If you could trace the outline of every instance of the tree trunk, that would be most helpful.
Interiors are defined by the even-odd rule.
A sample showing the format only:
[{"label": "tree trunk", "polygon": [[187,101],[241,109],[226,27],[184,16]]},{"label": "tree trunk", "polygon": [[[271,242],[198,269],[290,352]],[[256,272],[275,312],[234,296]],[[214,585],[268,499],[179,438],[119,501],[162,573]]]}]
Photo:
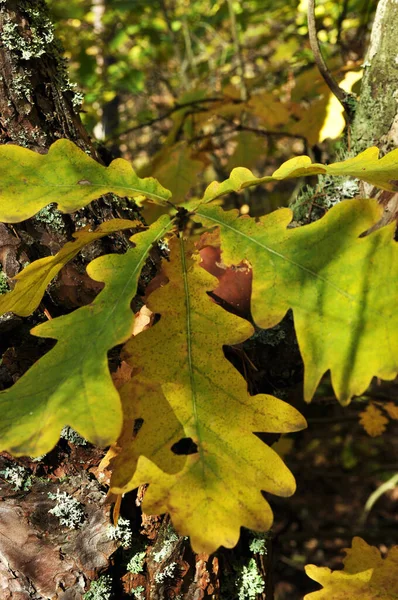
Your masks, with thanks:
[{"label": "tree trunk", "polygon": [[[370,43],[364,65],[364,73],[361,85],[360,99],[357,108],[352,130],[352,149],[357,153],[371,146],[378,146],[382,155],[398,147],[398,57],[396,43],[396,33],[398,29],[398,9],[396,0],[379,0],[373,25]],[[398,211],[398,194],[393,192],[380,192],[372,190],[372,186],[363,185],[366,194],[377,197],[385,210],[379,226],[385,225],[397,219]],[[398,182],[394,182],[397,190],[398,192]]]},{"label": "tree trunk", "polygon": [[361,85],[360,100],[357,109],[353,126],[352,139],[355,151],[361,151],[373,145],[377,145],[384,154],[388,151],[398,146],[398,100],[397,96],[398,82],[398,58],[395,38],[398,26],[398,13],[396,0],[380,0],[378,5],[372,30],[371,39],[364,65],[364,73]]},{"label": "tree trunk", "polygon": [[43,152],[48,148],[51,143],[60,138],[67,138],[75,142],[82,148],[95,154],[94,148],[80,120],[79,113],[81,98],[69,81],[61,46],[54,38],[53,28],[43,0],[33,3],[27,0],[11,0],[1,4],[0,17],[0,26],[2,33],[0,53],[0,143],[13,143]]}]

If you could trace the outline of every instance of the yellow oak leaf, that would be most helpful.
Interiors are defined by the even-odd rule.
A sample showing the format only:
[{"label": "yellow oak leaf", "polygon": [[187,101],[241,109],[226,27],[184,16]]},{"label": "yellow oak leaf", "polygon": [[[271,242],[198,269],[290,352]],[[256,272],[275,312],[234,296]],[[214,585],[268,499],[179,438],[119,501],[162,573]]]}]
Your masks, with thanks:
[{"label": "yellow oak leaf", "polygon": [[115,219],[103,223],[93,232],[83,229],[73,234],[74,241],[66,243],[56,255],[39,259],[30,264],[13,278],[17,282],[13,290],[0,296],[0,315],[10,311],[21,316],[28,316],[38,307],[48,285],[61,269],[65,265],[75,257],[82,248],[94,241],[117,231],[136,228],[139,222],[119,219]]},{"label": "yellow oak leaf", "polygon": [[344,571],[332,571],[328,568],[308,564],[305,568],[307,575],[322,585],[323,589],[306,595],[303,600],[395,600],[398,596],[398,546],[392,547],[386,558],[382,558],[378,549],[369,545],[362,538],[354,537],[352,543],[352,549],[346,549],[347,556],[344,560]]},{"label": "yellow oak leaf", "polygon": [[370,403],[365,410],[359,413],[360,417],[360,422],[366,431],[371,437],[375,437],[381,435],[385,431],[388,420],[376,406],[372,403]]},{"label": "yellow oak leaf", "polygon": [[[121,391],[124,406],[129,403],[133,406],[139,401],[142,410],[134,413],[136,419],[144,414],[144,424],[136,435],[136,443],[140,445],[140,455],[135,475],[121,454],[115,462],[111,485],[114,493],[124,493],[144,483],[150,483],[143,502],[143,510],[150,514],[169,513],[177,530],[184,535],[189,535],[194,551],[212,553],[218,546],[232,547],[237,543],[241,525],[256,530],[267,530],[272,522],[272,512],[261,491],[283,496],[290,496],[295,490],[294,478],[275,451],[261,441],[253,432],[290,432],[305,428],[305,420],[296,409],[275,397],[261,394],[249,397],[245,380],[224,356],[223,345],[240,343],[252,335],[253,329],[250,323],[222,309],[205,293],[217,287],[217,280],[200,266],[198,255],[193,253],[193,244],[187,244],[181,237],[170,242],[170,262],[164,263],[164,271],[169,283],[150,294],[147,304],[151,311],[160,315],[160,320],[151,328],[131,339],[125,346],[124,357],[139,372],[131,380],[125,394]],[[178,421],[164,433],[163,426],[168,417],[161,417],[168,405]],[[166,461],[167,453],[171,459],[166,471],[159,466],[159,460]],[[176,448],[184,445],[189,448],[181,455],[174,454]],[[149,423],[153,435],[145,435],[145,421]],[[179,463],[173,474],[170,468],[177,459]],[[162,403],[162,410],[157,407],[156,402]],[[182,457],[184,461],[182,471],[180,464]],[[131,426],[127,431],[131,437]]]}]

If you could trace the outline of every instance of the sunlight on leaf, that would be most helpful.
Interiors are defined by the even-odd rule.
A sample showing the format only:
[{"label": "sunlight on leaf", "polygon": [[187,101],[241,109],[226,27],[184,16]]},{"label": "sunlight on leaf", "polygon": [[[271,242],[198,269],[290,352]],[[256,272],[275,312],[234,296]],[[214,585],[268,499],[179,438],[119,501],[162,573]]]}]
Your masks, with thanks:
[{"label": "sunlight on leaf", "polygon": [[342,404],[347,404],[353,395],[362,395],[374,376],[389,380],[394,379],[398,371],[398,314],[395,308],[398,295],[398,247],[394,239],[395,224],[388,225],[364,237],[359,237],[379,220],[382,210],[375,200],[349,200],[336,205],[320,221],[298,228],[287,228],[293,216],[289,209],[281,209],[261,218],[259,222],[249,217],[239,217],[236,210],[226,212],[214,205],[202,205],[194,218],[206,226],[220,226],[222,259],[227,265],[247,260],[253,268],[252,316],[259,327],[270,328],[280,322],[288,310],[292,308],[297,336],[305,367],[305,399],[310,401],[323,374],[330,369],[333,386],[337,397]]},{"label": "sunlight on leaf", "polygon": [[344,571],[332,571],[328,568],[308,565],[304,568],[309,577],[322,585],[323,589],[306,595],[303,600],[395,600],[398,596],[398,546],[391,547],[387,557],[383,559],[377,547],[369,546],[362,538],[354,537],[352,543],[352,548],[344,551],[348,554],[344,561]]},{"label": "sunlight on leaf", "polygon": [[116,219],[102,223],[94,232],[83,229],[73,234],[75,240],[67,243],[63,247],[56,255],[39,259],[30,264],[13,278],[17,283],[12,291],[0,296],[0,315],[10,311],[21,316],[28,316],[39,306],[48,285],[61,269],[79,253],[82,248],[94,241],[112,233],[127,229],[134,229],[138,224],[142,226],[141,222]]},{"label": "sunlight on leaf", "polygon": [[31,367],[12,387],[0,393],[0,409],[2,416],[0,424],[0,448],[16,455],[38,456],[49,452],[57,441],[62,428],[67,425],[78,431],[81,436],[93,443],[102,446],[115,442],[121,430],[122,414],[119,395],[113,384],[108,365],[108,350],[127,340],[133,331],[134,316],[129,305],[136,292],[138,277],[153,243],[160,239],[171,226],[169,218],[165,216],[145,232],[135,235],[132,239],[138,245],[122,255],[115,254],[98,257],[88,265],[87,272],[94,280],[104,282],[105,286],[92,303],[73,312],[36,326],[32,331],[34,336],[56,339],[58,344]]},{"label": "sunlight on leaf", "polygon": [[140,179],[135,173],[129,162],[123,159],[116,159],[107,168],[101,165],[90,157],[69,140],[61,139],[52,144],[47,155],[40,154],[22,147],[7,144],[0,147],[0,159],[2,166],[0,177],[0,221],[10,223],[20,222],[31,217],[49,203],[57,203],[60,211],[67,213],[74,212],[102,195],[112,192],[120,196],[135,198],[143,196],[155,202],[163,204],[170,198],[171,193],[165,189],[153,178]]},{"label": "sunlight on leaf", "polygon": [[241,167],[232,170],[229,178],[222,183],[214,182],[209,185],[205,192],[201,202],[207,203],[219,197],[232,192],[238,192],[248,187],[255,185],[292,178],[321,174],[327,174],[337,176],[351,176],[360,179],[380,188],[391,191],[398,191],[398,148],[379,159],[379,149],[372,146],[354,158],[328,165],[313,163],[308,156],[299,156],[291,159],[282,164],[272,175],[258,178],[248,169]]},{"label": "sunlight on leaf", "polygon": [[[169,430],[166,448],[158,447],[158,453],[169,452],[177,437],[188,439],[197,451],[188,455],[183,470],[172,474],[164,472],[146,457],[154,454],[152,436],[164,442],[163,421],[157,417],[151,394],[140,393],[140,403],[147,403],[145,408],[153,435],[147,436],[140,442],[141,429],[137,436],[142,455],[139,459],[137,471],[129,482],[125,470],[114,470],[112,484],[112,492],[123,493],[143,483],[151,483],[144,497],[143,510],[147,513],[170,513],[174,525],[182,535],[189,535],[195,551],[211,553],[219,546],[232,547],[237,543],[241,525],[256,530],[267,530],[272,522],[272,513],[260,490],[283,496],[290,496],[295,490],[294,478],[277,454],[252,432],[290,432],[305,428],[305,420],[296,409],[275,397],[264,395],[249,396],[245,380],[224,356],[223,345],[238,343],[250,337],[254,329],[248,322],[225,311],[205,293],[217,286],[217,280],[199,266],[198,255],[192,256],[192,248],[180,239],[171,244],[171,262],[163,265],[169,283],[149,296],[148,305],[152,311],[161,315],[159,323],[126,343],[125,356],[139,371],[138,384],[158,386],[164,396],[161,402],[170,406],[179,422]],[[132,389],[131,403],[135,402]]]}]

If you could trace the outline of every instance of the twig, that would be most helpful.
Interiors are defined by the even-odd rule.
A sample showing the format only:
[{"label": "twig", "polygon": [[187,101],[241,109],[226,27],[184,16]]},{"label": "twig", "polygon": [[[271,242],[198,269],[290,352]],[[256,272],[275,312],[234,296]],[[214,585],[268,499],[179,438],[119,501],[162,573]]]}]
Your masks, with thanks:
[{"label": "twig", "polygon": [[226,135],[233,134],[240,131],[245,131],[252,132],[257,135],[265,137],[289,138],[297,140],[297,139],[302,140],[305,145],[306,141],[304,136],[299,135],[281,131],[265,130],[260,129],[253,127],[233,123],[227,119],[224,119],[226,123],[230,125],[230,128],[221,130],[222,131],[216,131],[212,133],[200,135],[194,137],[189,140],[189,144],[199,141],[222,135]]},{"label": "twig", "polygon": [[[211,102],[220,102],[224,99],[221,97],[212,97],[181,103],[177,103],[170,109],[160,116],[140,124],[127,129],[122,132],[117,134],[118,135],[114,137],[119,137],[143,128],[150,126],[167,118],[176,112],[184,108],[197,106],[204,103]],[[234,100],[233,103],[240,103],[240,100]],[[114,138],[108,138],[107,142],[110,141]]]},{"label": "twig", "polygon": [[309,39],[312,51],[314,55],[315,62],[321,74],[329,88],[334,95],[339,101],[343,107],[347,115],[349,121],[352,121],[354,112],[352,100],[354,100],[354,96],[351,94],[344,91],[339,85],[328,68],[321,52],[319,41],[317,35],[315,13],[315,0],[308,0],[308,25]]}]

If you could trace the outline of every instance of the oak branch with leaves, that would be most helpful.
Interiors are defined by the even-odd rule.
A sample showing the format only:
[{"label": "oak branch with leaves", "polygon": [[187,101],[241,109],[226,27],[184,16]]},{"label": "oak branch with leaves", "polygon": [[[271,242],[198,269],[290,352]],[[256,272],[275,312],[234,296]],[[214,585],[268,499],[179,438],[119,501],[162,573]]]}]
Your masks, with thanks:
[{"label": "oak branch with leaves", "polygon": [[[56,339],[57,343],[10,388],[0,393],[0,448],[16,455],[39,456],[53,449],[65,424],[71,426],[94,445],[116,445],[111,488],[119,495],[143,483],[151,483],[142,506],[149,513],[169,513],[179,533],[190,536],[195,552],[211,552],[221,545],[232,548],[237,542],[241,525],[254,530],[268,530],[273,515],[261,491],[289,497],[295,490],[295,479],[274,450],[258,439],[254,432],[295,432],[307,426],[298,410],[272,395],[249,396],[245,381],[224,356],[223,345],[241,342],[252,335],[253,324],[224,310],[207,294],[217,287],[217,280],[202,267],[197,246],[197,227],[185,227],[189,221],[213,232],[214,244],[220,244],[224,264],[236,265],[244,261],[253,271],[251,311],[255,325],[266,329],[279,323],[291,308],[305,371],[304,394],[309,403],[323,375],[329,369],[336,397],[344,405],[365,391],[374,375],[390,381],[398,372],[398,314],[395,308],[398,289],[398,262],[393,223],[364,236],[379,220],[382,210],[375,200],[350,199],[337,204],[320,221],[298,228],[289,228],[293,212],[283,208],[257,220],[221,208],[217,199],[226,194],[263,183],[318,174],[354,176],[386,190],[397,191],[398,149],[378,160],[378,149],[371,148],[351,159],[331,165],[313,164],[306,155],[286,161],[272,176],[257,178],[246,168],[236,168],[224,183],[213,182],[201,198],[174,206],[171,194],[153,178],[139,179],[128,162],[119,158],[104,168],[67,140],[58,140],[45,156],[11,144],[0,148],[0,221],[13,224],[29,218],[52,201],[63,213],[73,212],[109,192],[163,205],[165,214],[131,238],[133,246],[124,254],[100,256],[87,265],[87,275],[105,285],[91,304],[39,325],[30,331],[36,337]],[[110,233],[138,226],[136,222],[116,219],[102,224],[96,231],[82,230],[56,254],[29,264],[16,278],[14,289],[0,298],[0,310],[27,317],[37,308],[49,283],[66,263],[92,241]],[[130,304],[136,293],[139,275],[153,245],[162,240],[168,243],[171,255],[162,266],[163,284],[149,296],[148,308],[162,318],[153,326],[133,338],[134,316]],[[131,367],[132,377],[117,391],[108,367],[108,351],[123,343],[122,355]],[[195,450],[187,456],[175,455],[172,445],[189,438]],[[131,432],[135,419],[143,419],[143,425],[132,441]]]}]

